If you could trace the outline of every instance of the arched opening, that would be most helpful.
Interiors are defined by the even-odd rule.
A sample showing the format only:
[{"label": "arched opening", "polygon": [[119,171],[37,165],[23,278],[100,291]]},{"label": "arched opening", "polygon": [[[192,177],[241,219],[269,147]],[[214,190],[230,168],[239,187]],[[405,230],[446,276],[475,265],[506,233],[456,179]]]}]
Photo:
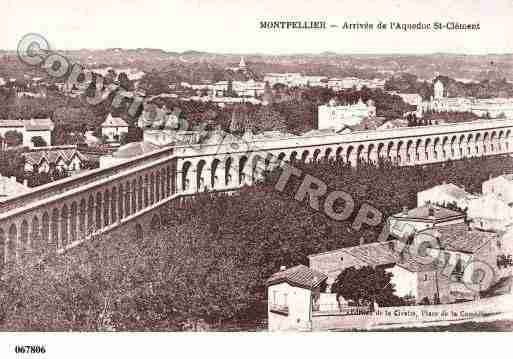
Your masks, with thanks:
[{"label": "arched opening", "polygon": [[203,169],[204,169],[206,165],[206,161],[201,159],[198,163],[197,167],[196,176],[196,187],[197,191],[202,191],[205,189],[206,183],[204,177]]},{"label": "arched opening", "polygon": [[110,224],[110,216],[111,196],[110,192],[107,188],[104,193],[103,215],[103,226],[106,227]]},{"label": "arched opening", "polygon": [[102,222],[102,196],[101,192],[97,192],[96,197],[96,208],[95,218],[96,216],[95,226],[94,230],[97,231],[101,229],[103,227]]},{"label": "arched opening", "polygon": [[336,161],[340,160],[342,155],[343,149],[343,147],[338,147],[336,150],[335,155],[335,159]]},{"label": "arched opening", "polygon": [[381,160],[387,157],[386,153],[385,152],[385,147],[384,143],[379,143],[377,148],[378,158],[378,159],[382,159]]},{"label": "arched opening", "polygon": [[157,171],[155,175],[155,202],[159,202],[160,200],[161,186],[161,182],[160,171]]},{"label": "arched opening", "polygon": [[147,173],[144,177],[143,194],[144,203],[144,207],[142,208],[147,208],[149,204],[149,194],[150,188],[149,177]]},{"label": "arched opening", "polygon": [[456,156],[457,151],[456,147],[456,143],[457,139],[456,136],[454,136],[451,138],[450,151],[450,157],[453,158]]},{"label": "arched opening", "polygon": [[[138,184],[137,188],[138,192],[137,197],[137,205],[138,211],[141,211],[143,207],[143,188],[144,186],[142,176],[140,176],[138,180]],[[135,214],[135,211],[134,212]]]},{"label": "arched opening", "polygon": [[263,158],[259,155],[254,155],[252,159],[252,169],[251,171],[252,183],[255,183],[263,178],[264,168],[264,163]]},{"label": "arched opening", "polygon": [[366,160],[365,157],[366,152],[364,147],[365,146],[362,145],[358,146],[356,157],[357,162],[364,162]]},{"label": "arched opening", "polygon": [[210,184],[211,188],[217,188],[219,183],[219,177],[217,171],[219,166],[220,160],[216,158],[216,159],[213,160],[211,167],[211,173]]},{"label": "arched opening", "polygon": [[125,193],[126,189],[123,185],[124,184],[120,184],[118,188],[118,193],[117,197],[118,205],[118,216],[119,220],[123,219],[125,215],[124,206],[126,205],[125,200],[125,196],[129,196]]},{"label": "arched opening", "polygon": [[87,207],[85,199],[82,199],[80,203],[79,214],[79,238],[77,238],[81,240],[84,239],[86,231],[86,217]]},{"label": "arched opening", "polygon": [[64,204],[64,205],[61,212],[61,236],[60,234],[61,242],[60,241],[62,249],[63,248],[67,246],[69,242],[68,233],[68,223],[69,215],[68,208],[66,204]]},{"label": "arched opening", "polygon": [[412,153],[413,147],[413,142],[414,141],[410,140],[407,142],[406,149],[406,161],[407,163],[411,163],[414,159],[414,154]]},{"label": "arched opening", "polygon": [[87,233],[88,235],[94,232],[95,228],[94,209],[94,199],[93,195],[90,195],[88,200],[87,217]]},{"label": "arched opening", "polygon": [[136,240],[143,240],[143,230],[142,226],[138,223],[136,223],[135,226],[135,234]]},{"label": "arched opening", "polygon": [[15,224],[12,224],[9,229],[8,242],[6,248],[5,259],[6,257],[6,263],[15,263],[16,261],[16,249],[18,238],[18,233],[17,228]]},{"label": "arched opening", "polygon": [[425,141],[424,147],[425,155],[425,159],[428,161],[432,159],[431,157],[432,150],[431,146],[432,142],[430,138],[427,138]]},{"label": "arched opening", "polygon": [[30,241],[31,245],[30,246],[33,252],[36,256],[39,256],[42,252],[41,240],[40,235],[40,225],[39,220],[37,216],[35,216],[32,220],[30,237]]},{"label": "arched opening", "polygon": [[78,213],[77,206],[76,202],[72,202],[70,209],[70,236],[71,242],[73,242],[77,240],[78,217]]},{"label": "arched opening", "polygon": [[325,151],[325,153],[323,159],[324,162],[328,162],[330,161],[330,157],[331,155],[333,150],[331,148],[327,148]]},{"label": "arched opening", "polygon": [[306,163],[309,155],[309,151],[307,150],[303,151],[303,152],[301,156],[301,161],[302,163]]},{"label": "arched opening", "polygon": [[313,153],[313,156],[312,161],[315,162],[319,161],[319,156],[321,152],[321,150],[319,149],[315,149]]},{"label": "arched opening", "polygon": [[187,191],[188,190],[190,185],[189,180],[189,173],[191,165],[191,163],[187,161],[187,162],[184,163],[182,167],[182,176],[181,174],[182,180],[182,186],[181,190],[183,191]]},{"label": "arched opening", "polygon": [[127,215],[130,215],[136,212],[137,210],[137,203],[138,199],[137,192],[137,183],[135,179],[132,181],[131,194],[131,208],[127,211]]},{"label": "arched opening", "polygon": [[26,254],[29,249],[29,226],[27,221],[23,219],[21,226],[20,237],[20,241],[17,251],[18,249],[18,254],[20,261],[24,261]]},{"label": "arched opening", "polygon": [[393,150],[394,142],[389,142],[387,146],[387,150],[386,151],[387,155],[387,159],[390,161],[394,160],[393,159],[393,154],[394,156]]},{"label": "arched opening", "polygon": [[59,212],[57,208],[52,209],[51,226],[51,237],[49,243],[50,243],[52,247],[56,248],[58,246],[59,240],[59,224],[60,220],[59,216]]},{"label": "arched opening", "polygon": [[296,161],[297,157],[297,153],[298,152],[294,151],[290,154],[290,161],[288,162],[293,163]]},{"label": "arched opening", "polygon": [[239,178],[239,185],[245,183],[246,179],[247,181],[245,170],[246,165],[248,160],[246,156],[242,156],[239,160],[238,176]]},{"label": "arched opening", "polygon": [[131,191],[129,196],[127,196],[127,204],[126,213],[127,217],[133,213],[137,212],[137,184],[136,180],[132,180],[132,186],[130,186],[130,182],[128,182],[127,191]]},{"label": "arched opening", "polygon": [[117,188],[115,187],[113,187],[111,191],[111,198],[110,221],[112,224],[116,223],[117,219],[118,200],[117,197]]},{"label": "arched opening", "polygon": [[436,137],[433,144],[433,156],[434,160],[438,160],[439,159],[440,151],[439,147],[440,143],[440,138]]},{"label": "arched opening", "polygon": [[225,186],[229,186],[233,180],[231,170],[233,165],[232,163],[233,161],[231,157],[229,157],[226,159],[225,166]]},{"label": "arched opening", "polygon": [[415,149],[415,161],[420,161],[421,148],[422,144],[422,139],[418,139],[416,142]]},{"label": "arched opening", "polygon": [[167,169],[161,169],[160,183],[161,185],[161,198],[159,199],[163,199],[167,197],[168,196],[166,193],[166,188],[168,188],[168,178],[166,174]]},{"label": "arched opening", "polygon": [[49,216],[47,212],[44,212],[43,217],[42,215],[42,220],[41,245],[41,252],[43,252],[46,245],[49,244],[50,232],[50,220]]},{"label": "arched opening", "polygon": [[155,202],[155,186],[156,188],[155,182],[155,178],[154,173],[151,173],[149,179],[150,177],[149,188],[149,201],[150,205],[153,205]]},{"label": "arched opening", "polygon": [[347,162],[349,165],[353,165],[351,155],[352,157],[353,150],[354,152],[354,148],[355,147],[351,146],[347,149],[345,159],[346,164]]},{"label": "arched opening", "polygon": [[496,152],[498,147],[497,144],[497,133],[494,131],[493,131],[490,136],[490,151],[491,153],[495,153]]},{"label": "arched opening", "polygon": [[483,145],[485,144],[482,142],[481,135],[482,134],[478,133],[477,133],[472,147],[472,143],[469,143],[469,149],[470,147],[473,151],[473,154],[477,155],[481,155],[485,150]]},{"label": "arched opening", "polygon": [[404,146],[404,142],[400,140],[397,146],[396,153],[396,158],[398,163],[401,164],[404,158],[403,159],[402,153]]},{"label": "arched opening", "polygon": [[156,231],[160,229],[161,223],[160,218],[157,214],[153,215],[150,225],[150,227],[152,231]]}]

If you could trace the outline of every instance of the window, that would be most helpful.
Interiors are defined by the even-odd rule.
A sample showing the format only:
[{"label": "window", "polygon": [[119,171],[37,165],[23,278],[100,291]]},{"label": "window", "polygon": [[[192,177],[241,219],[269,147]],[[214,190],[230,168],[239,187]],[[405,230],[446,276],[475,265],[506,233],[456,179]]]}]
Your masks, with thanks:
[{"label": "window", "polygon": [[428,274],[424,274],[424,281],[427,281],[428,279]]},{"label": "window", "polygon": [[501,249],[501,242],[499,239],[497,242],[497,248],[500,249]]}]

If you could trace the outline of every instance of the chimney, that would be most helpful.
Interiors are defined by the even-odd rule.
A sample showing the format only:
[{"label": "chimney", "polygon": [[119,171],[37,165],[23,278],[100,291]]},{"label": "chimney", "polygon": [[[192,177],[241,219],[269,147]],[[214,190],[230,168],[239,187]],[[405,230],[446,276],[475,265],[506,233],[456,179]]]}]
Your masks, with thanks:
[{"label": "chimney", "polygon": [[364,245],[365,244],[365,240],[364,237],[361,237],[359,241],[360,245]]},{"label": "chimney", "polygon": [[26,179],[24,179],[23,183],[25,187],[28,187],[28,180]]},{"label": "chimney", "polygon": [[428,213],[429,217],[434,217],[435,213],[435,209],[433,207],[429,206],[428,209]]},{"label": "chimney", "polygon": [[408,213],[408,208],[407,206],[403,206],[402,209],[402,214],[407,215]]},{"label": "chimney", "polygon": [[280,271],[282,271],[286,270],[286,266],[281,265],[283,266],[280,267]]}]

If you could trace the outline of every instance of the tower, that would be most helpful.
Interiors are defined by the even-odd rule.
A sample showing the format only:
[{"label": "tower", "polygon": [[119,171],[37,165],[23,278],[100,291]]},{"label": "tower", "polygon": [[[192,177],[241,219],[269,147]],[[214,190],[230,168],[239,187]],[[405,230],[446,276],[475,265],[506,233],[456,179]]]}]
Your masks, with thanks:
[{"label": "tower", "polygon": [[440,80],[436,80],[434,84],[434,99],[436,100],[440,99],[444,97],[444,87],[443,83]]},{"label": "tower", "polygon": [[242,55],[240,61],[239,65],[239,69],[244,70],[242,69],[246,69],[246,65],[244,59],[244,58]]}]

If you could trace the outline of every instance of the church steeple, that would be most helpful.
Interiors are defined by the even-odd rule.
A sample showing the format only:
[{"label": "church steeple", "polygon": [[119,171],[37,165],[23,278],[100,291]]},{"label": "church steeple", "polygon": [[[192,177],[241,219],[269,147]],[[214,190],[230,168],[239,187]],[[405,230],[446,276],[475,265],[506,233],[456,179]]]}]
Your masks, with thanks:
[{"label": "church steeple", "polygon": [[239,66],[240,69],[245,69],[246,67],[245,60],[244,62],[244,58],[242,55],[240,61]]}]

